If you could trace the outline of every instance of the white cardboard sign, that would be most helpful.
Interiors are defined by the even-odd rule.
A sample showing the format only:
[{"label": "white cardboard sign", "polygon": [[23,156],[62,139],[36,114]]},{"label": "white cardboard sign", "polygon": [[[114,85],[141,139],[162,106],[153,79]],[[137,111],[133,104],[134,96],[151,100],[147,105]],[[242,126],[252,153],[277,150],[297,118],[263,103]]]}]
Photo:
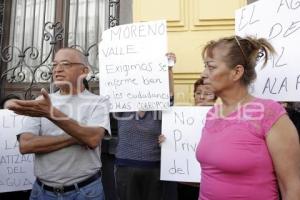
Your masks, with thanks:
[{"label": "white cardboard sign", "polygon": [[0,110],[0,192],[7,192],[25,190],[31,189],[35,178],[33,174],[33,155],[31,154],[21,155],[18,147],[19,145],[16,136],[22,126],[24,116],[16,115],[12,111],[6,110]]},{"label": "white cardboard sign", "polygon": [[201,177],[200,176],[201,172],[199,163],[196,159],[196,149],[201,137],[202,129],[204,126],[205,121],[207,112],[212,107],[199,106],[195,107],[173,107],[167,111],[163,111],[162,120],[162,133],[165,135],[166,139],[162,144],[161,148],[161,180],[177,181],[186,182],[199,182]]},{"label": "white cardboard sign", "polygon": [[165,55],[167,51],[167,44],[166,21],[152,21],[118,26],[112,28],[105,31],[102,36],[102,40],[99,45],[100,94],[110,99],[111,107],[110,112],[121,112],[155,110],[164,110],[168,109],[170,105],[168,72],[167,59]]},{"label": "white cardboard sign", "polygon": [[300,34],[300,5],[299,1],[288,0],[260,0],[236,11],[235,18],[235,30],[236,34],[241,36],[252,35],[265,38],[275,47],[277,54],[269,59],[268,63],[263,69],[261,61],[256,67],[257,75],[257,79],[251,88],[251,92],[256,96],[273,99],[279,101],[300,101],[300,58],[299,54]]}]

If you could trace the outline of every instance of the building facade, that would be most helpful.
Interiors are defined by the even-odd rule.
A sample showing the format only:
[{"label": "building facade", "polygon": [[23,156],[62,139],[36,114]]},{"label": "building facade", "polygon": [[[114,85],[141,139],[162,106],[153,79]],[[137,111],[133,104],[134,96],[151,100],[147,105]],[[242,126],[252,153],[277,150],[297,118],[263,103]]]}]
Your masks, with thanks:
[{"label": "building facade", "polygon": [[203,47],[209,40],[219,38],[225,36],[234,34],[235,10],[247,4],[247,0],[225,0],[221,1],[215,0],[166,0],[162,1],[158,0],[135,0],[133,8],[133,17],[134,21],[144,21],[160,19],[167,19],[168,33],[168,41],[169,51],[176,53],[177,59],[178,61],[174,69],[175,93],[175,105],[191,105],[193,102],[193,84],[200,75],[203,70],[203,63],[201,57],[201,51]]},{"label": "building facade", "polygon": [[99,72],[98,67],[98,44],[103,30],[121,24],[143,21],[166,19],[168,28],[168,42],[169,50],[177,54],[177,63],[174,69],[175,89],[175,105],[190,105],[193,101],[193,83],[200,75],[203,70],[203,63],[201,59],[201,50],[208,40],[234,34],[234,14],[235,10],[247,4],[254,2],[256,0],[226,0],[222,1],[212,0],[122,0],[0,0],[0,99],[12,93],[17,95],[24,99],[34,99],[42,86],[51,90],[51,72],[49,65],[56,50],[62,47],[74,47],[82,50],[89,59],[89,63],[92,67],[93,71],[89,78],[92,92],[98,93]]},{"label": "building facade", "polygon": [[50,92],[54,89],[51,86],[51,71],[50,64],[56,51],[60,48],[65,47],[72,47],[80,49],[88,58],[89,63],[92,68],[92,72],[89,79],[93,92],[98,93],[98,86],[97,82],[99,78],[98,61],[98,45],[101,35],[104,30],[122,23],[131,23],[132,10],[128,10],[129,1],[111,0],[0,0],[0,94],[0,99],[10,94],[14,94],[23,99],[31,99],[35,98],[42,87],[47,88]]}]

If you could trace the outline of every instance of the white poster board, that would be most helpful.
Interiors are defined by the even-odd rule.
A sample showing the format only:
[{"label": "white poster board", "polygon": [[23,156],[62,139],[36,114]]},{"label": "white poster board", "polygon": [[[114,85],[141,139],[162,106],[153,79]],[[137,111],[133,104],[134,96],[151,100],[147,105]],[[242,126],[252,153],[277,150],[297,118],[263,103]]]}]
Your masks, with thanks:
[{"label": "white poster board", "polygon": [[251,92],[256,96],[273,99],[279,101],[300,101],[300,58],[299,54],[300,34],[300,6],[299,1],[273,0],[260,0],[236,11],[235,18],[235,30],[236,34],[241,36],[252,35],[265,38],[275,47],[277,54],[273,57],[271,57],[267,65],[263,68],[261,67],[262,61],[256,66],[257,74],[257,79],[251,88]]},{"label": "white poster board", "polygon": [[201,106],[193,107],[173,107],[167,111],[163,111],[162,120],[162,133],[165,135],[166,139],[162,144],[161,149],[161,180],[175,181],[188,182],[199,182],[201,173],[200,169],[200,165],[196,158],[196,149],[200,139],[202,131],[205,121],[206,115],[208,111],[211,107]]},{"label": "white poster board", "polygon": [[0,110],[0,192],[7,192],[25,190],[31,189],[35,178],[33,174],[33,155],[31,154],[21,155],[18,147],[19,145],[17,141],[16,136],[18,132],[22,126],[24,116],[16,115],[12,111],[6,110]]},{"label": "white poster board", "polygon": [[155,110],[164,110],[168,109],[170,105],[169,94],[169,85],[167,59],[165,55],[167,52],[167,44],[166,21],[156,21],[137,23],[125,25],[117,26],[103,32],[102,39],[99,45],[100,94],[110,99],[111,107],[111,112],[121,112]]}]

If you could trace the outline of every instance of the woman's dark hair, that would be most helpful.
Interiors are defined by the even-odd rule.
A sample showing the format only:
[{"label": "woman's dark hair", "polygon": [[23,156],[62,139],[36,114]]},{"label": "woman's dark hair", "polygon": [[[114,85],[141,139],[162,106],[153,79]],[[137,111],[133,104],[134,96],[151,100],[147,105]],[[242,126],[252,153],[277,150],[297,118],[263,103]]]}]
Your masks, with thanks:
[{"label": "woman's dark hair", "polygon": [[244,38],[237,36],[231,36],[229,37],[225,37],[218,40],[213,40],[207,43],[204,48],[202,52],[202,58],[207,57],[213,57],[213,50],[216,48],[220,48],[224,49],[225,55],[224,60],[229,67],[233,68],[238,65],[242,65],[244,68],[244,72],[243,76],[241,80],[242,83],[247,86],[255,80],[256,76],[255,67],[259,58],[263,57],[264,61],[263,66],[267,63],[270,54],[276,53],[273,47],[266,39],[262,38],[257,39],[253,37],[248,36]]},{"label": "woman's dark hair", "polygon": [[199,80],[198,78],[194,84],[194,94],[196,91],[198,86],[203,85],[204,85],[204,79],[203,78],[199,78]]},{"label": "woman's dark hair", "polygon": [[14,99],[18,99],[18,100],[22,99],[18,96],[14,94],[10,94],[8,95],[3,99],[1,101],[0,105],[0,109],[3,109],[4,108],[4,104],[9,100]]}]

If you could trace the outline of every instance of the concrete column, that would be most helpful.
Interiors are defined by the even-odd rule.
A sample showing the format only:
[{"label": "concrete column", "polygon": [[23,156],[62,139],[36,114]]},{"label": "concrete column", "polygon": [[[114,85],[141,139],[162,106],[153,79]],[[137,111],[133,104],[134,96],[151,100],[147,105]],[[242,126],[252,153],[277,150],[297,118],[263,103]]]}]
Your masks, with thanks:
[{"label": "concrete column", "polygon": [[247,4],[250,4],[257,1],[259,0],[247,0]]},{"label": "concrete column", "polygon": [[120,0],[120,25],[125,24],[132,23],[133,19],[132,14],[133,10],[132,9],[132,0]]}]

